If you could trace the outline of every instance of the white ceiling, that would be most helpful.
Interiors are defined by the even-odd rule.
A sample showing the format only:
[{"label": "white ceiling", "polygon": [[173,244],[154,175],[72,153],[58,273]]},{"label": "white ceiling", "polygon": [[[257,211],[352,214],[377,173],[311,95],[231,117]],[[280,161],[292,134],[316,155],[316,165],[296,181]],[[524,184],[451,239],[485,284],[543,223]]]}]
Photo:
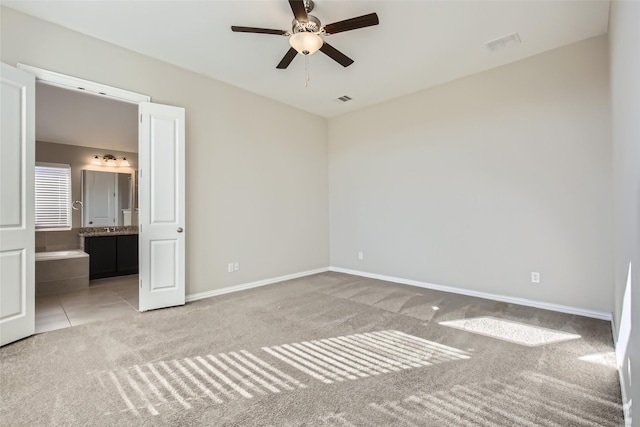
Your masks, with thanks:
[{"label": "white ceiling", "polygon": [[137,153],[138,149],[138,105],[132,104],[39,83],[36,90],[36,140],[41,141],[98,148]]},{"label": "white ceiling", "polygon": [[[286,37],[260,34],[233,33],[230,29],[231,25],[290,30],[292,13],[287,0],[219,1],[3,1],[3,5],[135,51],[182,67],[325,117],[334,116],[511,62],[577,41],[606,33],[608,26],[609,1],[514,1],[403,1],[399,0],[365,1],[317,0],[312,14],[326,24],[374,12],[378,14],[381,25],[328,36],[324,40],[356,61],[350,67],[344,68],[320,52],[309,57],[310,83],[305,87],[305,60],[299,54],[286,71],[275,68],[290,46]],[[496,52],[488,51],[484,43],[514,32],[519,32],[522,43]],[[349,95],[354,100],[344,104],[333,101],[341,95]]]}]

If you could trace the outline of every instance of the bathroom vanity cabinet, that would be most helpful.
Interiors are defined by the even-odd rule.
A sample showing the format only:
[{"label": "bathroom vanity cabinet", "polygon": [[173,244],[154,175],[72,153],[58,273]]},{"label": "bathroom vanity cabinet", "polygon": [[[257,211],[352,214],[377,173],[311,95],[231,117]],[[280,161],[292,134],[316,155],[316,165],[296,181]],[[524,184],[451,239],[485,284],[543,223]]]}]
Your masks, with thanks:
[{"label": "bathroom vanity cabinet", "polygon": [[130,234],[128,235],[99,236],[85,237],[84,251],[89,254],[89,279],[95,279],[133,274],[138,274],[138,234]]}]

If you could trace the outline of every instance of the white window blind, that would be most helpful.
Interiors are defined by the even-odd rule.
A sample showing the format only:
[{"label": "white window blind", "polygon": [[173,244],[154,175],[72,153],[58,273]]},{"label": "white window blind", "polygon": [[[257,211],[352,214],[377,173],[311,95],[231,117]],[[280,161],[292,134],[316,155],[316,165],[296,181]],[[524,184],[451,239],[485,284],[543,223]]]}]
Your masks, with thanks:
[{"label": "white window blind", "polygon": [[71,229],[71,170],[70,165],[63,164],[43,163],[37,163],[35,167],[35,228],[40,230]]}]

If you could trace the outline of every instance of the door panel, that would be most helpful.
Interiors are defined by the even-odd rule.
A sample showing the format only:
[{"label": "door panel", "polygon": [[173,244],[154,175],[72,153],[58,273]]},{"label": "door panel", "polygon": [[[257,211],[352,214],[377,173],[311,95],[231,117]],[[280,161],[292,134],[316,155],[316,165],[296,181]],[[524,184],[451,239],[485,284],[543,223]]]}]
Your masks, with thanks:
[{"label": "door panel", "polygon": [[1,68],[0,100],[1,104],[0,127],[0,325],[0,346],[34,334],[35,326],[35,296],[34,279],[35,275],[34,252],[34,200],[35,126],[35,77],[2,63]]},{"label": "door panel", "polygon": [[117,254],[117,270],[118,274],[138,274],[138,251],[139,253],[138,244],[138,235],[119,235],[116,240],[117,246],[116,250]]},{"label": "door panel", "polygon": [[120,236],[98,236],[94,237],[89,237],[85,238],[85,252],[89,253],[90,257],[89,263],[90,265],[90,280],[98,279],[102,278],[115,276],[117,272],[117,242],[116,238]]},{"label": "door panel", "polygon": [[[21,316],[26,312],[26,286],[18,285],[20,286],[3,286],[2,298],[0,300],[0,312],[1,314],[0,321],[4,321]],[[3,251],[0,255],[0,280],[5,283],[23,284],[25,281],[23,276],[26,265],[24,249],[19,251]]]},{"label": "door panel", "polygon": [[151,283],[150,285],[152,290],[175,289],[179,286],[179,281],[176,275],[176,271],[175,267],[178,260],[178,246],[175,240],[156,240],[151,243],[151,251],[150,255],[151,265]]},{"label": "door panel", "polygon": [[150,148],[151,152],[151,162],[153,166],[148,174],[151,188],[150,196],[151,200],[150,205],[151,223],[156,224],[164,223],[177,224],[177,204],[178,192],[176,174],[178,167],[175,162],[180,159],[177,134],[180,124],[175,118],[163,116],[150,116],[153,143]]},{"label": "door panel", "polygon": [[184,152],[185,120],[185,112],[183,108],[142,102],[139,107],[141,118],[139,136],[139,224],[140,258],[139,262],[140,288],[139,309],[142,311],[184,304],[185,300],[185,206]]},{"label": "door panel", "polygon": [[1,147],[0,165],[2,172],[2,179],[0,183],[0,188],[2,199],[0,206],[0,225],[3,229],[14,228],[19,229],[24,227],[22,213],[24,189],[21,185],[22,181],[22,173],[21,168],[23,161],[23,150],[22,141],[25,136],[22,132],[22,122],[24,118],[22,111],[26,100],[23,88],[20,83],[9,80],[5,73],[4,65],[3,63],[1,92],[2,98],[2,142],[7,141]]}]

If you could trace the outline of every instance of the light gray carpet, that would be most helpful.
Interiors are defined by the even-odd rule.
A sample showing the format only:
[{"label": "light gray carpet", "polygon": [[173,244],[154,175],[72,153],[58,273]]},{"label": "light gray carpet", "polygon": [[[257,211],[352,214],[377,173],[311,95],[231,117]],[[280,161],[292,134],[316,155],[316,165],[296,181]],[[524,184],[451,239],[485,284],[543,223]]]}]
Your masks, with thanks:
[{"label": "light gray carpet", "polygon": [[1,426],[83,426],[87,425],[212,426],[368,426],[377,425],[432,426],[617,426],[623,425],[618,374],[611,364],[612,340],[608,322],[335,273],[326,273],[195,302],[180,307],[133,315],[116,320],[88,324],[34,336],[0,349]]}]

